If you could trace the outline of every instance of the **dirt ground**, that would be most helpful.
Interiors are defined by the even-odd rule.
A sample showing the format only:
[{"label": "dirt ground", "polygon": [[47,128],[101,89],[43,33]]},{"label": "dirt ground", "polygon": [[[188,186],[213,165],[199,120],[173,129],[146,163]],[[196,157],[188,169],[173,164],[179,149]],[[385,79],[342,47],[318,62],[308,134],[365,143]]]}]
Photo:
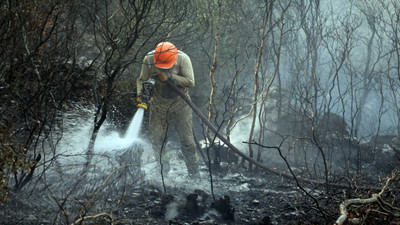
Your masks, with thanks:
[{"label": "dirt ground", "polygon": [[[163,180],[159,173],[151,163],[143,165],[139,174],[145,179],[136,179],[140,175],[130,176],[124,173],[111,175],[110,170],[96,169],[97,175],[88,176],[75,186],[69,184],[74,181],[74,169],[67,173],[67,167],[63,167],[63,173],[53,177],[46,177],[47,185],[40,181],[33,182],[25,189],[18,193],[10,193],[10,201],[0,205],[0,224],[16,225],[84,224],[137,224],[204,225],[223,224],[277,225],[333,224],[339,216],[339,206],[345,199],[369,197],[378,190],[362,190],[354,186],[347,188],[341,188],[302,182],[296,183],[294,179],[286,178],[263,171],[250,172],[239,166],[222,163],[220,167],[210,170],[204,164],[201,169],[201,178],[195,179],[189,178],[179,154],[171,153],[171,171]],[[375,204],[349,207],[350,224],[400,224],[394,216],[383,211]],[[359,182],[347,179],[340,174],[331,174],[331,183],[336,184],[354,184],[382,188],[381,183],[377,182],[379,176],[384,177],[375,173],[366,173],[371,177],[358,177]],[[399,192],[392,191],[386,196],[394,206],[399,204],[396,196],[400,196]],[[302,177],[308,174],[300,174],[301,170],[292,167]],[[112,164],[112,169],[117,165]],[[281,171],[288,173],[285,169]]]},{"label": "dirt ground", "polygon": [[[161,181],[151,180],[133,185],[129,184],[105,192],[96,198],[92,206],[84,216],[89,217],[81,224],[111,224],[111,220],[115,224],[204,224],[252,224],[256,225],[277,224],[333,224],[338,216],[338,205],[345,197],[351,197],[351,190],[331,189],[329,195],[323,194],[322,188],[314,185],[302,184],[303,188],[316,199],[311,198],[298,189],[293,180],[261,172],[256,175],[244,171],[226,172],[213,174],[213,187],[202,185],[210,179],[207,169],[203,168],[201,179],[191,179],[183,177],[185,185],[168,182],[169,176],[165,177],[166,182],[165,191]],[[60,207],[46,201],[41,201],[47,197],[41,195],[40,192],[24,193],[11,196],[11,201],[0,206],[0,224],[43,224],[64,224],[68,220],[71,225],[75,221],[79,221],[79,217],[74,217],[75,213],[82,209],[85,201],[85,197],[76,198],[70,208],[65,207],[63,212]],[[377,214],[380,218],[371,224],[396,224],[394,218]],[[368,206],[360,211],[368,209],[371,215],[375,212]],[[368,218],[358,213],[364,220]],[[50,194],[42,190],[45,196]],[[325,213],[325,219],[322,215],[321,210]],[[352,213],[356,215],[357,208]],[[212,187],[215,195],[210,191]],[[59,204],[63,204],[60,197]]]}]

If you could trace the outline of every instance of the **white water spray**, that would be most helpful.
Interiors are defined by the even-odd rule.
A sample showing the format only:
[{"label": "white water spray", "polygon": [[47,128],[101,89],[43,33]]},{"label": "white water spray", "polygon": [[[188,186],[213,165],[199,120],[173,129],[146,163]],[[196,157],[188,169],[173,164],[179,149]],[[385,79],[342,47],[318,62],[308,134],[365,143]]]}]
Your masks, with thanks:
[{"label": "white water spray", "polygon": [[144,108],[141,108],[139,107],[132,120],[124,136],[124,139],[128,139],[130,138],[134,140],[137,139],[139,134],[141,125],[142,123],[144,112]]},{"label": "white water spray", "polygon": [[[118,132],[118,129],[112,129],[112,124],[105,122],[101,128],[95,142],[93,154],[91,158],[90,165],[87,170],[84,182],[80,183],[80,188],[73,194],[77,196],[84,196],[87,192],[91,193],[100,188],[110,175],[109,181],[119,181],[122,176],[134,182],[143,177],[144,171],[142,167],[143,142],[140,138],[140,131],[144,115],[144,108],[139,108],[132,118],[126,131]],[[87,158],[86,152],[93,129],[92,116],[92,112],[83,115],[78,113],[70,114],[66,114],[63,126],[64,131],[60,133],[61,137],[57,137],[57,156],[50,162],[40,167],[40,169],[46,170],[47,177],[50,177],[52,184],[59,187],[59,193],[68,191],[78,178],[80,180],[82,169],[86,166]],[[48,166],[51,162],[56,166]],[[116,184],[111,186],[118,186]]]},{"label": "white water spray", "polygon": [[125,149],[132,145],[132,144],[136,142],[140,142],[139,136],[141,125],[143,120],[144,112],[144,108],[138,108],[138,109],[133,117],[127,130],[122,137],[115,131],[106,136],[100,135],[96,140],[94,148],[95,148],[95,151],[99,151],[101,152],[108,151],[112,150]]}]

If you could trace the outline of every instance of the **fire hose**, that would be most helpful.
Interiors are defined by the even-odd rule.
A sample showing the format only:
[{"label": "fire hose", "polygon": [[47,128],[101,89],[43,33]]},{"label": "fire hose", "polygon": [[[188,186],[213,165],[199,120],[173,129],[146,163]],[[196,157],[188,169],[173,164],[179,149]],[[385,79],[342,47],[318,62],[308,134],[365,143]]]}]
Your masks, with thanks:
[{"label": "fire hose", "polygon": [[[221,134],[218,130],[201,112],[193,103],[188,96],[183,93],[172,81],[166,80],[164,83],[172,89],[188,104],[199,118],[209,127],[211,131],[215,133],[218,138],[223,142],[235,153],[249,162],[268,172],[288,178],[308,183],[322,185],[326,185],[325,181],[310,179],[282,172],[274,168],[271,168],[253,159],[242,152],[237,148]],[[154,84],[154,78],[151,78],[143,83],[143,91],[146,96],[145,97],[147,101],[151,98],[152,91],[152,87]],[[338,188],[344,188],[348,189],[353,187],[348,185],[338,184],[329,184],[330,186]],[[373,187],[362,187],[358,186],[357,189],[374,190],[380,190],[379,188]],[[147,110],[147,103],[145,106]],[[138,105],[140,107],[144,107],[139,105]]]},{"label": "fire hose", "polygon": [[[193,110],[196,114],[210,129],[212,131],[216,134],[219,139],[223,142],[234,152],[249,162],[263,169],[273,173],[279,175],[290,178],[293,178],[293,176],[285,173],[283,173],[276,169],[268,167],[261,163],[251,158],[242,152],[237,148],[221,134],[218,130],[201,112],[193,103],[189,98],[188,96],[183,93],[180,89],[169,80],[165,81],[165,83],[177,93]],[[308,180],[309,179],[303,178],[300,179],[304,179]],[[324,182],[320,181],[322,185]]]}]

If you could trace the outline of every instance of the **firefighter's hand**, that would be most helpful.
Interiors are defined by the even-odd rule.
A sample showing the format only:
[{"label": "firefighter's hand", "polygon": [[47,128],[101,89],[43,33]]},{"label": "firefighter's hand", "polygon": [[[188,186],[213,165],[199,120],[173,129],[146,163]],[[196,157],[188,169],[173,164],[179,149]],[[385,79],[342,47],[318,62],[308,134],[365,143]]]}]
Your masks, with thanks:
[{"label": "firefighter's hand", "polygon": [[164,82],[168,80],[171,80],[172,78],[172,73],[168,71],[164,72],[159,72],[154,74],[153,76],[157,77],[158,80],[162,82]]},{"label": "firefighter's hand", "polygon": [[136,101],[137,105],[138,104],[142,102],[142,97],[141,96],[137,96]]}]

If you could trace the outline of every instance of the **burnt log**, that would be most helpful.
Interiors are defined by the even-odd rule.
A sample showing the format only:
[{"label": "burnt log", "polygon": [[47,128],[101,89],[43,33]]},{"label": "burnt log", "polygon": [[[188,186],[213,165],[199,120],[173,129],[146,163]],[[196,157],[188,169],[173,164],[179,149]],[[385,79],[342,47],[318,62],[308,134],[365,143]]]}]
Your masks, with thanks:
[{"label": "burnt log", "polygon": [[216,201],[211,204],[211,208],[213,208],[217,210],[217,211],[221,213],[222,219],[227,220],[233,221],[234,219],[234,214],[235,210],[233,206],[231,205],[229,196],[224,196],[224,198],[220,198],[220,199]]}]

